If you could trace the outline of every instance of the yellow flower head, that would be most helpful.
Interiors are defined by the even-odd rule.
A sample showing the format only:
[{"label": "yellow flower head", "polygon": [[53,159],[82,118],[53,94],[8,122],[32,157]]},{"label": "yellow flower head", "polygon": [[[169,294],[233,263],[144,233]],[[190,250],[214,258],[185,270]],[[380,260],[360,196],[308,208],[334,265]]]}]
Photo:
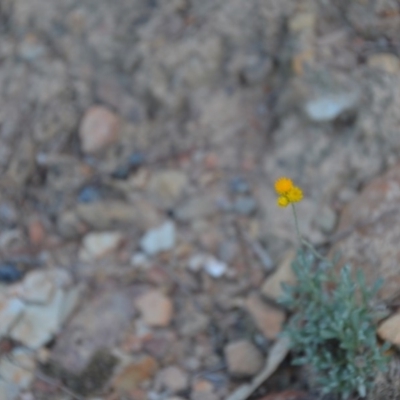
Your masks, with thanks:
[{"label": "yellow flower head", "polygon": [[277,200],[277,202],[278,206],[283,207],[287,207],[289,205],[289,201],[287,197],[285,196],[279,196]]},{"label": "yellow flower head", "polygon": [[292,180],[286,177],[280,177],[275,183],[275,190],[279,196],[277,200],[278,206],[283,207],[287,207],[289,204],[294,203],[301,201],[303,197],[303,193],[301,189],[293,184]]},{"label": "yellow flower head", "polygon": [[287,193],[293,187],[293,183],[292,180],[286,177],[280,177],[275,183],[275,188],[276,192],[280,195],[283,195]]},{"label": "yellow flower head", "polygon": [[301,189],[299,187],[293,186],[286,194],[286,196],[288,200],[288,202],[293,203],[301,201],[303,197],[303,193]]}]

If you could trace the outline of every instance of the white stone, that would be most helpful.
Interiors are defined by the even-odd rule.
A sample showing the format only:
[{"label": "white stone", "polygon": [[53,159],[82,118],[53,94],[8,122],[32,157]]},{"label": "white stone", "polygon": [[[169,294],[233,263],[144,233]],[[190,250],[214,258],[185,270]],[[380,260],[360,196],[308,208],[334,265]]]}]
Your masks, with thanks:
[{"label": "white stone", "polygon": [[18,319],[21,315],[25,307],[22,301],[16,298],[2,298],[0,301],[0,338],[7,334],[10,329],[13,325]]},{"label": "white stone", "polygon": [[82,248],[80,252],[79,257],[81,261],[86,262],[92,261],[98,259],[115,250],[120,244],[123,238],[121,233],[117,232],[103,232],[99,233],[90,233],[86,235],[83,239]]},{"label": "white stone", "polygon": [[204,265],[204,269],[208,274],[214,278],[219,278],[223,276],[227,271],[227,265],[224,263],[211,256],[209,257],[208,257]]},{"label": "white stone", "polygon": [[140,244],[143,250],[149,255],[154,255],[160,252],[169,250],[173,248],[175,244],[175,238],[176,234],[175,229],[175,225],[169,221],[156,228],[148,231],[141,240]]},{"label": "white stone", "polygon": [[358,95],[355,93],[349,92],[351,93],[334,94],[322,96],[307,102],[305,106],[305,110],[308,117],[314,121],[319,122],[332,121],[344,112],[353,108],[358,100]]}]

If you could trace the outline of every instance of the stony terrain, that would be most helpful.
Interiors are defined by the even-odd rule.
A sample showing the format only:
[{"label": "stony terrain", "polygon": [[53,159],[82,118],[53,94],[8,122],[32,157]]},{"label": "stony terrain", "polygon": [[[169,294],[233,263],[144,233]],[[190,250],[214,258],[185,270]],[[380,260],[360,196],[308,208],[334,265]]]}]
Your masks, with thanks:
[{"label": "stony terrain", "polygon": [[[395,313],[400,275],[398,237],[400,130],[400,2],[395,0],[162,0],[28,0],[0,0],[0,399],[207,400],[311,400],[302,372],[283,362],[279,371],[264,383],[286,355],[278,338],[287,315],[275,302],[280,293],[280,281],[292,281],[289,267],[296,241],[291,211],[277,208],[272,182],[281,175],[291,176],[306,194],[298,209],[301,230],[309,240],[327,250],[335,249],[367,272],[369,280],[381,275],[388,280],[380,295]],[[380,335],[398,345],[400,317],[396,314],[379,328]],[[266,377],[244,397],[236,392],[257,375]]]}]

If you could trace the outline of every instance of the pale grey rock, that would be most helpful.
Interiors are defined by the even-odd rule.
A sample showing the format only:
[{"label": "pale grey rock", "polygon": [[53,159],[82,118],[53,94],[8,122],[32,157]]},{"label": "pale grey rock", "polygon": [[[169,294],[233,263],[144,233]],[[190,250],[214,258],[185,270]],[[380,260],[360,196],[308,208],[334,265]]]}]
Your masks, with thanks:
[{"label": "pale grey rock", "polygon": [[350,93],[330,94],[321,96],[307,102],[305,106],[305,112],[310,119],[316,122],[327,122],[335,120],[338,117],[345,112],[354,109],[357,104],[359,96],[354,92],[348,92]]},{"label": "pale grey rock", "polygon": [[82,247],[80,251],[79,256],[80,260],[86,262],[93,261],[105,256],[118,248],[123,238],[122,234],[119,232],[101,232],[99,233],[90,233],[86,235],[83,239]]},{"label": "pale grey rock", "polygon": [[164,251],[170,250],[174,247],[176,238],[175,227],[173,222],[168,221],[158,227],[150,230],[141,238],[140,244],[145,253],[151,256]]}]

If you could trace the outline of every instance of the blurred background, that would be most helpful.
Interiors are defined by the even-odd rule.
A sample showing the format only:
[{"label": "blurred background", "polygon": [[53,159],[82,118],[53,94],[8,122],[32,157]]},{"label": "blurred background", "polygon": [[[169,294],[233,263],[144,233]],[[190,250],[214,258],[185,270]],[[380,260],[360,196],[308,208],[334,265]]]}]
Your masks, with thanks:
[{"label": "blurred background", "polygon": [[[312,243],[330,245],[343,209],[357,201],[361,188],[399,162],[400,139],[400,2],[395,0],[84,0],[0,0],[0,324],[0,399],[43,399],[222,400],[261,370],[286,317],[273,301],[279,295],[281,279],[268,278],[297,244],[290,210],[277,208],[273,184],[276,178],[287,175],[303,188],[305,197],[298,207],[301,231]],[[288,367],[250,398],[259,400],[267,392],[288,388],[303,389],[306,385],[297,370]]]}]

